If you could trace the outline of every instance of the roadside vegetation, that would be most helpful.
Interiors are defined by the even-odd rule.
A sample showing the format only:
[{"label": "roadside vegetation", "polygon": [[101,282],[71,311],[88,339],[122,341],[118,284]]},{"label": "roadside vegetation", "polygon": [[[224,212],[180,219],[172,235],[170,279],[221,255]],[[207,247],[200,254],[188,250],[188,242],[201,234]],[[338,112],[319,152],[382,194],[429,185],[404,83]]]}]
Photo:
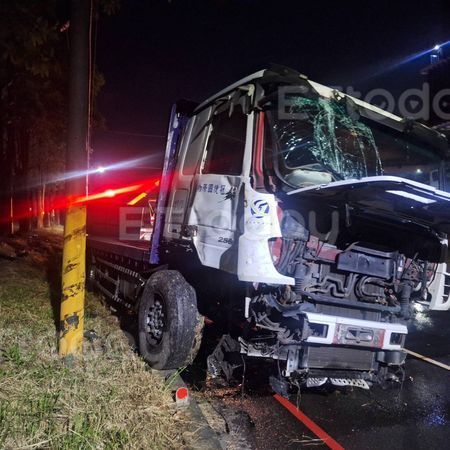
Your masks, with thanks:
[{"label": "roadside vegetation", "polygon": [[[59,277],[58,266],[52,265],[52,260],[58,264],[60,236],[39,235],[32,246],[27,240],[14,241],[16,248],[4,243],[0,244],[0,353],[0,449],[110,449],[133,448],[160,449],[184,447],[182,433],[188,425],[183,418],[173,407],[170,387],[149,369],[130,347],[119,325],[118,320],[98,298],[91,294],[87,295],[84,357],[70,367],[61,362],[57,354],[56,313],[58,287],[52,284]],[[12,252],[23,255],[12,259]]]}]

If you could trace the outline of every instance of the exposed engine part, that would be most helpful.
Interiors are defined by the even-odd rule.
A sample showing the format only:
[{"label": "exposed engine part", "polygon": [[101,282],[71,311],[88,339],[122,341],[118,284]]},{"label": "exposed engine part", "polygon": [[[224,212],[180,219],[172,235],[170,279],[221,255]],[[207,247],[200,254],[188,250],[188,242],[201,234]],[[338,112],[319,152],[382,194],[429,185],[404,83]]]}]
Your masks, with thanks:
[{"label": "exposed engine part", "polygon": [[[315,238],[310,238],[307,242],[299,239],[294,239],[295,233],[291,231],[293,218],[289,218],[288,222],[290,229],[289,238],[283,239],[277,267],[281,272],[295,278],[294,296],[291,302],[332,303],[344,306],[372,309],[369,304],[381,306],[376,309],[402,317],[407,320],[411,317],[409,305],[414,292],[422,298],[426,298],[426,287],[431,275],[425,262],[414,260],[407,260],[403,255],[362,243],[353,243],[343,251],[334,246],[319,241]],[[303,239],[307,234],[297,232]],[[299,230],[304,229],[299,225]]]},{"label": "exposed engine part", "polygon": [[395,277],[396,268],[398,264],[398,253],[394,252],[387,252],[365,246],[360,246],[355,243],[351,245],[343,252],[338,255],[337,262],[337,269],[340,270],[357,273],[387,280]]},{"label": "exposed engine part", "polygon": [[406,319],[410,319],[411,315],[410,302],[411,296],[414,286],[413,282],[411,281],[406,281],[402,286],[400,294],[400,301],[401,313],[402,317]]},{"label": "exposed engine part", "polygon": [[[318,313],[306,312],[299,312],[296,320],[291,316],[284,317],[280,312],[269,307],[270,301],[266,303],[266,316],[263,320],[264,326],[256,323],[254,318],[260,314],[261,302],[260,298],[250,305],[251,313],[255,304],[258,312],[251,320],[253,329],[258,329],[250,339],[239,338],[241,352],[249,356],[263,357],[286,362],[281,374],[286,377],[297,378],[300,373],[303,382],[307,380],[312,370],[324,370],[326,377],[351,379],[359,377],[359,372],[350,371],[346,369],[353,368],[370,373],[377,373],[381,366],[393,367],[402,364],[405,356],[402,348],[407,330],[404,325],[393,323],[385,323],[381,329],[378,321],[360,320],[343,317],[339,318]],[[337,376],[335,371],[343,371],[345,376]],[[270,319],[271,327],[266,326]]]},{"label": "exposed engine part", "polygon": [[362,308],[382,311],[387,321],[391,315],[407,320],[411,317],[410,304],[412,298],[427,299],[427,286],[434,273],[425,262],[417,259],[417,255],[409,259],[398,252],[366,242],[354,242],[344,248],[338,248],[310,234],[307,228],[301,221],[300,216],[285,210],[281,224],[283,237],[277,262],[277,268],[281,273],[295,278],[294,295],[290,298],[284,297],[285,303],[308,302],[314,305],[325,303],[351,308]]},{"label": "exposed engine part", "polygon": [[269,378],[269,382],[270,386],[274,392],[286,398],[288,398],[291,384],[284,379],[280,377],[270,376]]},{"label": "exposed engine part", "polygon": [[230,360],[230,355],[235,354],[239,354],[240,350],[239,343],[229,335],[223,335],[212,354],[208,356],[207,361],[208,372],[210,373],[213,378],[219,378],[223,375],[228,383],[233,379],[233,372],[242,364],[233,364]]},{"label": "exposed engine part", "polygon": [[[424,262],[363,243],[353,243],[344,250],[310,237],[306,232],[291,230],[282,241],[278,270],[284,269],[284,274],[295,277],[295,286],[282,288],[259,284],[245,299],[246,332],[237,342],[227,335],[208,359],[208,367],[214,377],[223,374],[228,381],[239,364],[233,364],[226,355],[237,351],[246,356],[268,358],[278,361],[279,376],[270,380],[272,388],[281,395],[287,395],[290,390],[288,383],[296,387],[307,386],[320,386],[327,383],[339,387],[351,386],[367,389],[374,383],[400,382],[403,376],[402,366],[405,360],[404,343],[407,329],[404,323],[410,316],[410,303],[413,296],[421,296],[433,273]],[[293,228],[290,217],[287,222]]]}]

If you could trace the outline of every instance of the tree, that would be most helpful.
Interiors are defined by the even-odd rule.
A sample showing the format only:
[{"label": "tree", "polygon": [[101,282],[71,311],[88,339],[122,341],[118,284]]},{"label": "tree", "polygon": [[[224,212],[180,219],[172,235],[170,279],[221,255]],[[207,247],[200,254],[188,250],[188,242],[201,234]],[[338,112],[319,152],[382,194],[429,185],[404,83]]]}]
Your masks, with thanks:
[{"label": "tree", "polygon": [[[60,33],[61,21],[57,16],[58,4],[56,0],[35,1],[23,0],[10,0],[0,3],[0,58],[1,62],[0,83],[1,94],[0,101],[0,124],[1,138],[0,148],[2,160],[0,175],[2,186],[0,204],[2,214],[12,207],[22,229],[26,230],[30,227],[31,197],[36,187],[42,187],[42,183],[34,185],[29,182],[34,175],[36,159],[42,160],[46,152],[47,165],[60,162],[66,119],[66,83],[68,66],[67,57],[68,50],[64,34]],[[3,231],[9,231],[12,225],[2,220]]]},{"label": "tree", "polygon": [[[7,233],[12,229],[10,217],[11,205],[22,230],[28,230],[32,221],[37,227],[49,223],[48,214],[52,208],[48,205],[52,198],[62,195],[61,175],[64,171],[64,158],[66,145],[69,48],[67,32],[68,27],[67,14],[64,10],[67,6],[66,2],[55,0],[3,0],[0,5],[0,232]],[[118,7],[118,0],[104,0],[97,2],[93,0],[93,9],[99,8],[107,14],[114,13]],[[93,95],[97,94],[103,82],[103,76],[96,71],[94,77]]]}]

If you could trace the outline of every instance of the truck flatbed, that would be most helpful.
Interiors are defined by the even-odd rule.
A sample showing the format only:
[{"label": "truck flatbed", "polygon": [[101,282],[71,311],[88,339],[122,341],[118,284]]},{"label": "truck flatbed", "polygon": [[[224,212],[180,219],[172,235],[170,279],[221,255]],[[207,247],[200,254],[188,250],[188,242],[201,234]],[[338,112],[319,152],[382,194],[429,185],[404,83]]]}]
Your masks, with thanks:
[{"label": "truck flatbed", "polygon": [[94,235],[89,235],[87,238],[89,247],[98,250],[103,251],[124,257],[132,259],[141,263],[149,263],[150,255],[150,245],[149,241],[124,241],[108,237],[102,237]]}]

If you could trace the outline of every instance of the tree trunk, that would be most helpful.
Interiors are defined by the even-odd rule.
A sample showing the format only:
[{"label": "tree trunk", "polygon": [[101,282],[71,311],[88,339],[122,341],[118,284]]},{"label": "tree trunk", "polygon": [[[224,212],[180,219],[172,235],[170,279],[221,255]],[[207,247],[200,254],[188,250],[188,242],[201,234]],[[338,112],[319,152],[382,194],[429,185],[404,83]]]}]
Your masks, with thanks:
[{"label": "tree trunk", "polygon": [[28,165],[29,155],[30,137],[28,128],[24,123],[20,123],[16,128],[16,162],[17,162],[15,179],[16,183],[16,187],[15,191],[17,192],[19,221],[19,231],[25,233],[30,232],[31,214],[31,205],[28,184]]},{"label": "tree trunk", "polygon": [[37,198],[37,228],[39,229],[43,228],[44,224],[44,220],[43,222],[44,217],[43,213],[43,209],[42,204],[43,206],[43,198],[42,200],[43,195],[43,191],[41,187],[39,187],[37,193],[38,191]]},{"label": "tree trunk", "polygon": [[0,235],[6,235],[12,233],[11,208],[11,167],[12,159],[9,152],[6,128],[5,126],[6,122],[6,118],[2,107],[2,103],[0,101]]},{"label": "tree trunk", "polygon": [[43,183],[42,186],[42,194],[41,213],[43,221],[43,225],[46,229],[50,226],[50,222],[49,217],[50,211],[48,205],[48,201],[47,197],[48,195],[47,190],[48,192],[47,187],[45,183]]}]

